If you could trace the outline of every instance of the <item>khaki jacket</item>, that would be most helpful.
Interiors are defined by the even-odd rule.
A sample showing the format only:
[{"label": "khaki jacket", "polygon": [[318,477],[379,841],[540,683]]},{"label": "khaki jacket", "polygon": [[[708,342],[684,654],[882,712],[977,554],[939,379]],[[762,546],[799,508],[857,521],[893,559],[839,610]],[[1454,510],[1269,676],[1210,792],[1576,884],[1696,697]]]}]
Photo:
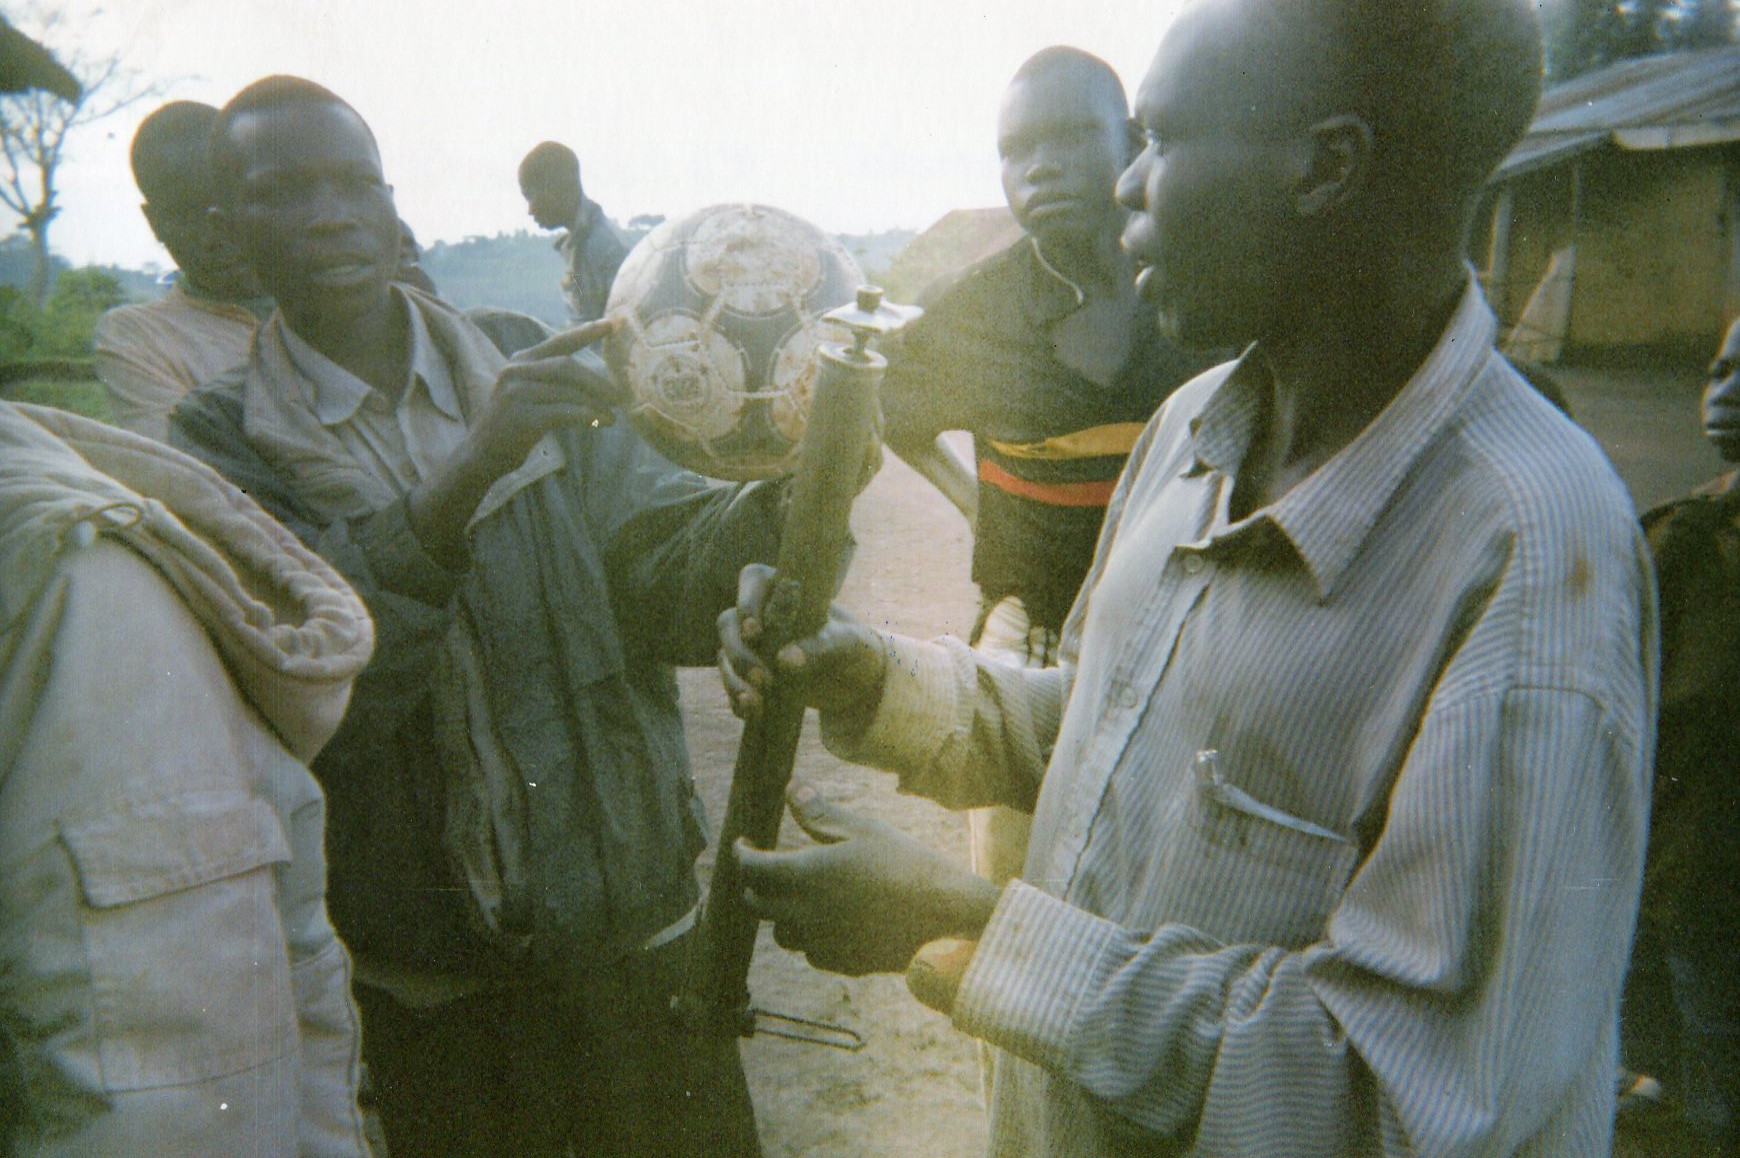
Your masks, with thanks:
[{"label": "khaki jacket", "polygon": [[[222,472],[339,569],[367,602],[381,641],[339,733],[312,766],[329,796],[330,912],[361,966],[361,978],[411,1004],[432,1004],[487,985],[581,990],[628,955],[672,939],[691,923],[699,892],[693,869],[705,832],[685,744],[673,665],[708,663],[717,652],[716,615],[731,603],[742,566],[776,556],[784,481],[714,484],[663,459],[624,422],[554,431],[486,494],[469,524],[470,567],[449,571],[427,555],[409,525],[405,497],[364,467],[312,410],[312,389],[291,358],[278,321],[263,326],[249,363],[192,392],[171,417],[171,440]],[[404,291],[452,375],[463,414],[479,413],[504,362],[486,335],[437,298]]]},{"label": "khaki jacket", "polygon": [[154,442],[54,411],[0,404],[0,1108],[17,1155],[367,1155],[356,1100],[358,1022],[348,995],[350,963],[324,912],[323,799],[305,764],[333,732],[372,644],[372,626],[355,594],[321,561],[209,469]]}]

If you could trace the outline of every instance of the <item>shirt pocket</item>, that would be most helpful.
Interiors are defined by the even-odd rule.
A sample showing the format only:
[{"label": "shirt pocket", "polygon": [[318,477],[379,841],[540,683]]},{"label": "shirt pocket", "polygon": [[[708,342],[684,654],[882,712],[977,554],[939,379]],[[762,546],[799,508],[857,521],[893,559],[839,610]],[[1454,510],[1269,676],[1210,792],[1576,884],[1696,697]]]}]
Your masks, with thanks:
[{"label": "shirt pocket", "polygon": [[1212,752],[1198,755],[1182,849],[1197,877],[1192,893],[1203,911],[1194,916],[1198,926],[1227,942],[1254,942],[1298,950],[1321,939],[1360,858],[1357,843],[1342,834],[1265,802],[1222,774]]},{"label": "shirt pocket", "polygon": [[297,1045],[296,1014],[272,867],[292,859],[280,820],[265,802],[238,791],[217,790],[127,802],[107,810],[61,819],[58,831],[73,863],[82,901],[79,918],[93,995],[94,1032],[105,1088],[124,1091],[190,1083],[245,1070],[283,1056]]}]

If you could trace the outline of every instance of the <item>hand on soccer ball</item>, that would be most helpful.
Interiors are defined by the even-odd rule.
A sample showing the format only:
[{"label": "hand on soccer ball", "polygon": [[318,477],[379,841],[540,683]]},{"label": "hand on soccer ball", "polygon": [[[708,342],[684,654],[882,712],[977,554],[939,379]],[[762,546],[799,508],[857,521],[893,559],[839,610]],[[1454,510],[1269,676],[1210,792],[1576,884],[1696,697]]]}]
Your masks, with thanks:
[{"label": "hand on soccer ball", "polygon": [[469,437],[470,449],[484,466],[484,473],[493,479],[518,467],[534,444],[548,432],[564,425],[609,425],[624,395],[598,359],[582,360],[572,356],[612,332],[618,324],[612,319],[600,319],[557,334],[514,355],[497,377],[496,387],[474,423]]}]

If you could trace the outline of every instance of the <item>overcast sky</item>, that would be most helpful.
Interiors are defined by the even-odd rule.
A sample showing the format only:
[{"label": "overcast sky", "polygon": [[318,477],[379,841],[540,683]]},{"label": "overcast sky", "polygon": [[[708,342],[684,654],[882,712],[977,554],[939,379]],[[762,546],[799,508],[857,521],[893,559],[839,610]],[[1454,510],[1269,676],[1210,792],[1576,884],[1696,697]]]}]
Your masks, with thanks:
[{"label": "overcast sky", "polygon": [[[356,106],[375,131],[400,210],[424,243],[529,227],[514,176],[519,157],[542,138],[564,141],[580,154],[586,191],[619,221],[644,212],[672,216],[721,200],[756,200],[783,207],[835,232],[925,226],[950,209],[1001,204],[993,136],[998,98],[1016,67],[1037,49],[1056,42],[1077,45],[1108,59],[1132,93],[1180,0],[558,0],[109,0],[108,10],[58,29],[49,47],[97,55],[114,48],[145,77],[174,83],[170,96],[221,104],[247,82],[275,71],[321,81]],[[52,245],[72,262],[169,263],[139,215],[125,155],[133,130],[153,103],[84,129],[73,137]]]}]

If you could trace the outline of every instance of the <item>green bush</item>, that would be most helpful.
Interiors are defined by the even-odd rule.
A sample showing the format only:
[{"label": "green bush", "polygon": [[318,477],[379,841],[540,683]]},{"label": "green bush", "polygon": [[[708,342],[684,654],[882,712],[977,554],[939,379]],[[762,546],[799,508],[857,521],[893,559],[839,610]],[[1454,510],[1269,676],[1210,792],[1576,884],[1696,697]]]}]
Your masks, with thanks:
[{"label": "green bush", "polygon": [[107,272],[88,267],[63,273],[57,280],[43,313],[41,335],[42,353],[54,356],[90,355],[95,324],[102,313],[125,302],[126,296],[118,280]]},{"label": "green bush", "polygon": [[127,300],[121,284],[111,273],[89,267],[60,274],[46,303],[40,309],[17,287],[0,287],[0,361],[39,358],[89,357],[95,323],[103,312]]},{"label": "green bush", "polygon": [[108,396],[91,369],[92,337],[96,321],[103,312],[127,300],[119,281],[107,272],[90,267],[61,273],[47,302],[39,309],[16,287],[0,286],[0,398],[59,407],[106,422],[113,420]]},{"label": "green bush", "polygon": [[37,311],[28,301],[22,290],[13,286],[0,286],[0,361],[11,361],[29,356],[38,339]]}]

